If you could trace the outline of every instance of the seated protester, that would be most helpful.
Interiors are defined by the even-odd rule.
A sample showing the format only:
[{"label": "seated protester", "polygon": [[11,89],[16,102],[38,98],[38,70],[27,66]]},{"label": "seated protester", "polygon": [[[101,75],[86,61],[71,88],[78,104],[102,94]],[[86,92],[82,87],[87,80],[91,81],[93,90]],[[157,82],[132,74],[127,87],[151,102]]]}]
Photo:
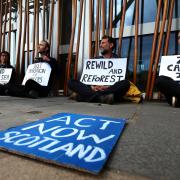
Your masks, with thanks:
[{"label": "seated protester", "polygon": [[180,107],[180,83],[179,83],[175,81],[169,77],[165,76],[159,76],[157,80],[157,86],[160,92],[164,94],[169,105],[172,105],[174,107]]},{"label": "seated protester", "polygon": [[35,58],[35,62],[33,63],[47,63],[50,65],[51,69],[50,77],[47,86],[43,86],[36,82],[35,80],[31,79],[27,80],[25,84],[26,85],[21,85],[14,87],[10,87],[8,90],[8,94],[12,96],[23,97],[28,97],[33,98],[44,97],[48,96],[49,93],[53,85],[54,80],[58,70],[57,70],[58,68],[56,59],[53,58],[49,56],[50,48],[49,43],[46,41],[42,40],[38,46],[38,53],[39,53],[41,57]]},{"label": "seated protester", "polygon": [[[92,85],[90,86],[83,83],[78,80],[70,80],[68,83],[68,88],[73,92],[70,97],[70,99],[76,99],[77,101],[92,102],[99,102],[103,103],[112,104],[115,102],[119,102],[123,100],[123,98],[127,93],[130,88],[131,83],[127,80],[124,80],[117,82],[114,84],[110,86],[102,86]],[[102,39],[100,46],[100,49],[102,56],[96,58],[102,58],[106,59],[113,58],[118,58],[118,56],[117,55],[113,53],[113,48],[114,50],[115,43],[113,38],[108,36],[103,36]]]},{"label": "seated protester", "polygon": [[[0,95],[6,95],[5,91],[6,92],[8,88],[8,86],[12,85],[16,83],[16,76],[15,69],[14,67],[10,65],[10,54],[6,51],[2,51],[0,54],[0,68],[7,69],[12,69],[11,77],[7,79],[9,79],[9,82],[2,82],[3,80],[1,76],[0,83]],[[2,74],[1,72],[0,74]]]},{"label": "seated protester", "polygon": [[[167,101],[169,105],[172,105],[174,107],[180,107],[180,82],[175,81],[169,77],[165,76],[159,76],[157,80],[157,86],[160,92],[165,95]],[[178,45],[180,45],[180,31],[178,34]]]}]

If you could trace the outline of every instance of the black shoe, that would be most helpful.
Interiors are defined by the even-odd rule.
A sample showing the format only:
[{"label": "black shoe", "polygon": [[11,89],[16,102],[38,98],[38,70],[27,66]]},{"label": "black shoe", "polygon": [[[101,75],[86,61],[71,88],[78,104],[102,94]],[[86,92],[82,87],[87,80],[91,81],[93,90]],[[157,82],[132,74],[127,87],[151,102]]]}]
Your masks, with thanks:
[{"label": "black shoe", "polygon": [[178,97],[173,96],[172,99],[172,106],[175,107],[180,107],[180,99],[176,98]]},{"label": "black shoe", "polygon": [[106,95],[100,96],[100,102],[104,104],[113,104],[114,100],[114,95],[113,94],[110,94]]},{"label": "black shoe", "polygon": [[39,98],[38,97],[38,92],[34,90],[30,90],[28,93],[28,97],[35,99]]}]

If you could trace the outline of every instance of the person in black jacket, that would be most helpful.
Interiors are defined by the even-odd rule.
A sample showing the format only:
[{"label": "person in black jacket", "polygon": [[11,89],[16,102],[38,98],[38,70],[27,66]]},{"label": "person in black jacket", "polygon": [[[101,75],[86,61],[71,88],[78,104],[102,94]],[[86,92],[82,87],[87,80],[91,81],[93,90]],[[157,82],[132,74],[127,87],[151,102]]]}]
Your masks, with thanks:
[{"label": "person in black jacket", "polygon": [[51,69],[50,77],[47,86],[43,86],[36,82],[35,80],[31,79],[27,80],[25,84],[26,85],[21,85],[11,88],[9,88],[8,93],[8,94],[12,96],[23,97],[28,97],[33,98],[44,97],[48,96],[49,93],[52,87],[58,70],[57,61],[49,55],[50,51],[50,46],[48,42],[44,40],[43,40],[39,43],[38,48],[38,52],[40,56],[41,57],[35,58],[34,64],[35,63],[47,63],[50,65]]},{"label": "person in black jacket", "polygon": [[[125,79],[126,80],[119,81],[112,85],[111,86],[87,85],[77,80],[76,80],[73,79],[68,82],[68,88],[73,92],[70,97],[70,99],[74,99],[78,101],[89,102],[99,102],[109,104],[113,104],[114,102],[118,102],[122,100],[122,98],[130,88],[130,83],[129,81]],[[113,52],[115,45],[114,39],[112,37],[105,35],[104,37],[103,35],[100,45],[100,51],[102,56],[97,57],[95,57],[99,59],[101,58],[108,59],[113,58],[117,58],[119,57],[115,54]]]},{"label": "person in black jacket", "polygon": [[[2,51],[0,54],[0,68],[2,68],[1,70],[1,74],[3,70],[4,72],[4,69],[12,69],[11,77],[9,78],[9,82],[5,83],[0,83],[0,95],[6,95],[5,91],[6,92],[8,88],[8,86],[14,85],[15,84],[17,80],[16,79],[16,74],[15,69],[14,67],[10,65],[10,54],[6,51]],[[3,78],[3,77],[2,75],[0,78],[0,82]]]},{"label": "person in black jacket", "polygon": [[[159,76],[157,79],[157,80],[156,84],[160,92],[164,94],[169,105],[170,105],[174,107],[180,107],[180,82],[175,81],[171,78],[166,76]],[[180,31],[178,34],[178,45],[180,45]]]}]

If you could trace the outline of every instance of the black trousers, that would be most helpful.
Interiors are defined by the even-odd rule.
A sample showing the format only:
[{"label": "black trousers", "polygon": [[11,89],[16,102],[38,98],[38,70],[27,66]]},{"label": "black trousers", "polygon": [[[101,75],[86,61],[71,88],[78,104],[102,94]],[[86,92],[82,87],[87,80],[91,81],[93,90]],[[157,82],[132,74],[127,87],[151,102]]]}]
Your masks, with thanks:
[{"label": "black trousers", "polygon": [[127,80],[125,80],[117,82],[116,83],[105,90],[103,91],[96,91],[96,92],[91,89],[91,86],[87,85],[86,85],[82,83],[78,80],[70,80],[68,83],[68,88],[73,91],[77,93],[78,95],[78,101],[91,102],[98,102],[100,97],[104,95],[113,94],[114,94],[114,98],[115,102],[118,102],[122,100],[122,98],[126,93],[129,90],[130,86],[130,82]]},{"label": "black trousers", "polygon": [[8,85],[6,84],[4,85],[0,84],[0,95],[6,95],[5,91],[8,89]]},{"label": "black trousers", "polygon": [[8,94],[12,96],[21,97],[28,97],[28,95],[29,91],[33,90],[37,92],[39,97],[44,97],[48,96],[50,90],[49,86],[42,86],[33,80],[28,80],[25,85],[13,85],[8,87]]},{"label": "black trousers", "polygon": [[177,97],[179,101],[180,99],[180,84],[179,84],[175,81],[169,77],[165,76],[159,76],[157,80],[157,86],[160,92],[164,94],[167,100],[170,105],[172,104],[171,100],[173,96]]}]

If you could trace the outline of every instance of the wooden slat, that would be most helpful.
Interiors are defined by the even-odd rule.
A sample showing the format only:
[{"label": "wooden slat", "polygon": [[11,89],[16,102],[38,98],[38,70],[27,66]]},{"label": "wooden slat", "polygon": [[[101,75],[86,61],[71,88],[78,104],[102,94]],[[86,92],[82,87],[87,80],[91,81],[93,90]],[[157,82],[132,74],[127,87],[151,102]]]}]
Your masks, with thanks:
[{"label": "wooden slat", "polygon": [[43,27],[43,40],[45,40],[45,12],[46,4],[46,0],[43,0],[43,21],[42,19]]},{"label": "wooden slat", "polygon": [[34,15],[33,26],[34,24],[33,29],[33,49],[32,56],[33,60],[31,61],[34,61],[35,54],[35,50],[36,38],[36,34],[35,36],[36,32],[36,15],[37,17],[36,4],[37,4],[35,0],[34,3]]},{"label": "wooden slat", "polygon": [[11,5],[11,0],[9,0],[9,27],[8,40],[8,50],[10,53],[11,49],[11,15],[12,15],[11,11],[11,7],[12,3]]},{"label": "wooden slat", "polygon": [[102,0],[102,36],[106,35],[105,34],[105,32],[106,26],[105,28],[106,24],[106,4],[105,0]]},{"label": "wooden slat", "polygon": [[1,52],[2,38],[2,25],[3,23],[2,18],[3,14],[2,16],[3,12],[3,1],[1,0],[0,3],[0,52]]},{"label": "wooden slat", "polygon": [[52,32],[53,25],[54,13],[54,0],[52,0],[51,6],[51,10],[50,21],[49,31],[48,38],[49,45],[51,46]]},{"label": "wooden slat", "polygon": [[100,30],[99,25],[100,27],[99,22],[99,17],[100,5],[100,1],[98,1],[100,0],[96,1],[96,23],[95,38],[95,48],[94,57],[97,57],[98,56],[99,48],[99,28]]},{"label": "wooden slat", "polygon": [[5,18],[4,23],[3,36],[2,49],[3,50],[5,50],[5,43],[6,29],[6,24],[7,18],[8,4],[8,0],[6,0],[5,11]]},{"label": "wooden slat", "polygon": [[155,24],[154,35],[153,39],[152,48],[150,60],[148,75],[148,77],[146,89],[146,99],[150,98],[149,97],[150,84],[151,84],[152,71],[155,57],[156,47],[158,35],[159,29],[159,25],[161,12],[162,4],[162,0],[159,0],[158,3],[157,15],[156,17]]},{"label": "wooden slat", "polygon": [[162,54],[167,55],[168,54],[169,42],[170,38],[171,28],[172,24],[173,12],[175,2],[176,1],[172,0],[169,2],[171,3],[170,6],[169,14],[168,25],[166,38],[165,43],[164,53]]},{"label": "wooden slat", "polygon": [[158,64],[160,56],[160,55],[162,44],[163,37],[164,31],[166,20],[168,5],[168,0],[165,0],[164,3],[163,18],[161,28],[160,34],[158,47],[157,48],[157,52],[155,60],[155,63],[152,76],[152,80],[149,93],[149,98],[152,99],[153,90],[156,76]]},{"label": "wooden slat", "polygon": [[35,57],[39,56],[38,55],[37,48],[39,44],[39,1],[36,1],[36,44],[35,51],[36,49],[35,53]]},{"label": "wooden slat", "polygon": [[112,28],[113,22],[113,0],[110,0],[109,13],[109,36],[112,36],[112,30],[113,26]]},{"label": "wooden slat", "polygon": [[77,79],[77,74],[78,60],[79,54],[80,40],[81,32],[82,20],[83,8],[84,0],[80,0],[80,11],[79,16],[78,31],[77,43],[76,48],[76,55],[74,69],[74,79]]},{"label": "wooden slat", "polygon": [[93,32],[92,25],[92,20],[93,16],[92,11],[92,0],[89,0],[89,58],[93,57],[92,56],[92,30]]},{"label": "wooden slat", "polygon": [[135,39],[134,54],[134,64],[133,79],[133,83],[136,84],[137,80],[137,70],[138,54],[138,40],[139,24],[139,0],[136,0],[135,3]]},{"label": "wooden slat", "polygon": [[123,33],[124,29],[125,17],[126,12],[127,0],[124,0],[124,2],[122,10],[122,15],[120,25],[119,33],[118,48],[118,56],[121,57],[122,42]]},{"label": "wooden slat", "polygon": [[20,16],[19,21],[19,27],[18,42],[17,50],[16,61],[16,71],[18,74],[19,76],[20,70],[20,55],[21,41],[22,26],[22,0],[19,0],[18,9],[19,7],[19,18]]},{"label": "wooden slat", "polygon": [[23,79],[25,72],[25,47],[26,39],[26,35],[27,29],[26,31],[27,19],[27,1],[25,1],[25,7],[24,16],[24,20],[23,27],[24,25],[23,35],[23,39],[21,53],[21,81]]},{"label": "wooden slat", "polygon": [[72,3],[73,1],[73,16],[72,27],[71,36],[69,48],[68,53],[68,58],[66,68],[66,72],[64,87],[64,93],[66,96],[68,92],[67,91],[67,84],[70,79],[70,74],[72,59],[73,51],[74,39],[76,26],[77,12],[77,0],[73,0]]},{"label": "wooden slat", "polygon": [[27,13],[26,11],[27,15],[26,14],[27,18],[27,43],[26,41],[27,47],[27,67],[30,63],[29,54],[30,49],[29,45],[30,41],[29,28],[29,0],[25,0],[27,1]]}]

